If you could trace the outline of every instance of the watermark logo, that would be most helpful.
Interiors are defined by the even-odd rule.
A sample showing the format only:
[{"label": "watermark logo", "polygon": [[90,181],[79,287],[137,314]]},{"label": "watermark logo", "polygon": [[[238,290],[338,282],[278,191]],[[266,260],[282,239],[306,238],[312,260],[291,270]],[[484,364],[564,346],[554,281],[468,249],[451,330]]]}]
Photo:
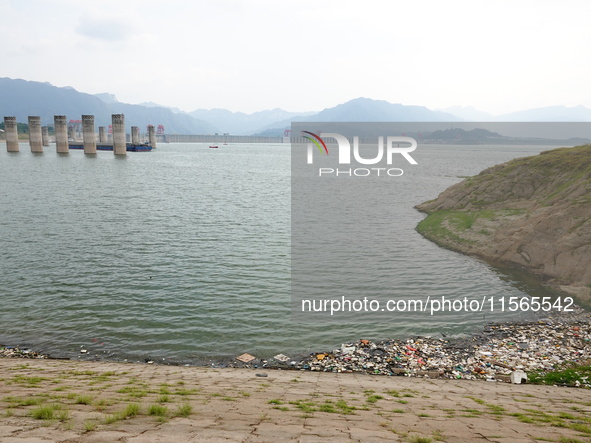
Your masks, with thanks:
[{"label": "watermark logo", "polygon": [[[302,131],[302,133],[311,135],[312,137],[307,136],[303,134],[303,138],[308,140],[315,144],[321,152],[323,152],[323,148],[327,156],[328,154],[328,149],[325,143],[320,136],[308,131]],[[308,164],[310,159],[311,154],[310,153],[311,146],[312,145],[308,144],[309,148],[308,160]]]},{"label": "watermark logo", "polygon": [[[368,158],[363,157],[360,151],[359,136],[353,136],[353,149],[348,138],[338,133],[322,133],[318,135],[309,131],[302,131],[302,137],[307,140],[307,164],[312,165],[314,161],[314,145],[322,153],[329,156],[329,151],[324,139],[336,139],[339,165],[351,165],[352,161],[351,156],[352,152],[354,162],[360,165],[377,165],[384,162],[388,166],[393,165],[393,158],[395,154],[401,155],[409,164],[414,165],[418,164],[410,154],[417,148],[417,142],[414,138],[405,136],[387,136],[385,145],[383,136],[378,137],[377,152],[374,157]],[[347,169],[322,167],[318,169],[319,176],[328,175],[368,176],[374,175],[402,176],[403,170],[399,168],[376,167],[370,168],[353,168]]]}]

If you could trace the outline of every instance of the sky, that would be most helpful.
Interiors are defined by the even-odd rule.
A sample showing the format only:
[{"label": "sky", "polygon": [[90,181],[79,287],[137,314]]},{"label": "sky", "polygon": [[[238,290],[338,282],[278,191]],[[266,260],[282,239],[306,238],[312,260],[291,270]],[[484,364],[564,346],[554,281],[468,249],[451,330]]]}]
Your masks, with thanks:
[{"label": "sky", "polygon": [[152,102],[185,110],[220,108],[250,113],[278,107],[290,111],[318,111],[360,97],[438,109],[454,106],[470,106],[495,114],[545,106],[591,106],[591,25],[591,3],[586,0],[445,0],[355,0],[123,0],[0,0],[0,38],[4,44],[0,53],[0,76],[47,82],[59,87],[70,86],[84,93],[113,93],[119,101],[130,103]]}]

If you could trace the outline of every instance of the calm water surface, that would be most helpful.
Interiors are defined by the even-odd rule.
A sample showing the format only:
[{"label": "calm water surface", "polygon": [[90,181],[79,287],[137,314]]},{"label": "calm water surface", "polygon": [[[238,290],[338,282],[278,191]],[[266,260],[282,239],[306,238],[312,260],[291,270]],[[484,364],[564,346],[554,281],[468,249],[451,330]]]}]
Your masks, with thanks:
[{"label": "calm water surface", "polygon": [[[123,160],[103,151],[91,158],[78,151],[59,157],[52,146],[42,155],[31,154],[27,144],[21,144],[21,153],[7,153],[2,143],[0,157],[0,344],[25,345],[58,355],[78,355],[81,347],[101,356],[115,358],[169,358],[198,361],[219,359],[245,352],[266,358],[280,352],[288,355],[333,347],[359,337],[381,339],[417,334],[466,334],[483,323],[482,315],[448,314],[434,319],[428,316],[397,317],[391,321],[353,321],[341,324],[297,324],[290,317],[290,151],[287,145],[227,145],[213,151],[203,144],[163,144],[151,153],[131,153]],[[545,147],[424,146],[413,154],[421,166],[413,172],[413,185],[403,198],[394,193],[392,203],[400,208],[397,219],[392,221],[393,238],[405,238],[405,257],[383,256],[383,266],[401,270],[392,285],[401,289],[398,295],[419,297],[459,294],[474,296],[540,294],[543,290],[474,259],[437,247],[413,231],[423,215],[412,209],[414,205],[433,198],[450,185],[491,165],[542,151]],[[503,320],[511,317],[498,314],[485,320]]]}]

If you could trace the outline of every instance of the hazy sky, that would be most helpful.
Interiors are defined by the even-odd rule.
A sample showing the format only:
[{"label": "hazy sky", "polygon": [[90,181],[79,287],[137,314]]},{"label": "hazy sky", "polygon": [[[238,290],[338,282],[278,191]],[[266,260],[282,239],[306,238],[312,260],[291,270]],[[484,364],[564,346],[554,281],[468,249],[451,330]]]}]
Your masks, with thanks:
[{"label": "hazy sky", "polygon": [[151,101],[189,111],[199,108],[220,108],[248,112],[278,107],[293,111],[321,110],[360,96],[397,103],[423,105],[433,109],[455,105],[472,106],[495,114],[534,107],[554,105],[574,106],[580,104],[591,107],[591,2],[584,0],[485,0],[365,1],[333,0],[165,0],[0,0],[0,37],[3,43],[0,61],[0,76],[50,82],[57,86],[70,86],[87,93],[111,92],[121,101],[133,103]]}]

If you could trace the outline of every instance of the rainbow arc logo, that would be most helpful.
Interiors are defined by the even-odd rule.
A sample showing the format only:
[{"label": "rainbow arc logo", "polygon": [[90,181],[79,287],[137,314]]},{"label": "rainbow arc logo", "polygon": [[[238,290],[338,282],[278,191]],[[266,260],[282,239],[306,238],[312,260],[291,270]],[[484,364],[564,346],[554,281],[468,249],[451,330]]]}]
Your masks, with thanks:
[{"label": "rainbow arc logo", "polygon": [[312,136],[312,137],[305,135],[302,137],[310,141],[316,145],[320,151],[321,152],[325,152],[327,156],[328,154],[328,149],[321,137],[311,132],[307,131],[302,131],[302,133],[308,134]]}]

